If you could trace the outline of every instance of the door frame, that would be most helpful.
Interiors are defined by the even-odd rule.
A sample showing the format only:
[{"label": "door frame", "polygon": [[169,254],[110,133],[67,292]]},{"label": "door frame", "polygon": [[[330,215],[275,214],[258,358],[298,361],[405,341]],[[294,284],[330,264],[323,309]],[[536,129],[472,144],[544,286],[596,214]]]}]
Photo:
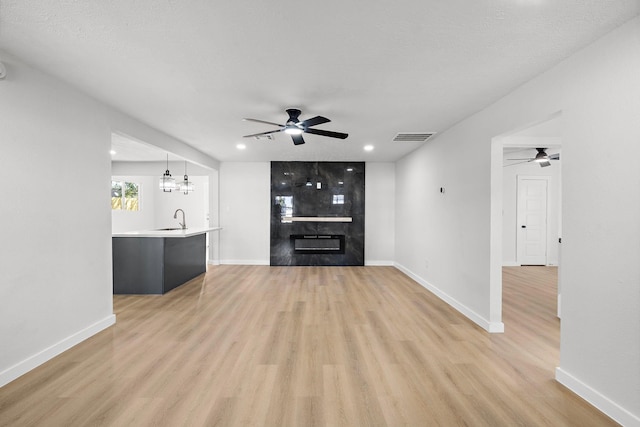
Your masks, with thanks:
[{"label": "door frame", "polygon": [[[542,119],[511,130],[502,134],[494,136],[491,140],[490,155],[490,225],[489,260],[489,333],[504,333],[504,324],[502,320],[502,260],[503,250],[502,246],[503,206],[503,155],[504,147],[532,147],[531,143],[514,144],[506,142],[506,138],[518,132],[562,116],[562,111],[558,111]],[[561,138],[555,141],[550,141],[544,145],[550,147],[561,147]]]}]

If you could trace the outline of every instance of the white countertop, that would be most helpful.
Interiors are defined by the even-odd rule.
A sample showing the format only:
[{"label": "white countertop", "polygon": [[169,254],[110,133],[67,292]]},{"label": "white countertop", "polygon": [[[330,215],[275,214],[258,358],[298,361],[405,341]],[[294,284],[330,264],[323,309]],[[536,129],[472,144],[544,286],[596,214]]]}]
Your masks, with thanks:
[{"label": "white countertop", "polygon": [[111,237],[146,237],[181,238],[190,237],[212,231],[217,231],[223,229],[220,227],[190,227],[184,230],[180,229],[174,230],[154,230],[134,231],[118,233],[113,233]]}]

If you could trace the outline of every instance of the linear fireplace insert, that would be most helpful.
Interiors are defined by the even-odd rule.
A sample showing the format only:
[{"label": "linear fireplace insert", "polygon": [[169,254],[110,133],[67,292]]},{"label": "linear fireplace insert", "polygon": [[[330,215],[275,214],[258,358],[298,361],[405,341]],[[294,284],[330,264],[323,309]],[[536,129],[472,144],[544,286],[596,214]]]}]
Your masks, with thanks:
[{"label": "linear fireplace insert", "polygon": [[291,244],[295,254],[345,254],[345,235],[328,235],[306,234],[295,234],[290,236]]}]

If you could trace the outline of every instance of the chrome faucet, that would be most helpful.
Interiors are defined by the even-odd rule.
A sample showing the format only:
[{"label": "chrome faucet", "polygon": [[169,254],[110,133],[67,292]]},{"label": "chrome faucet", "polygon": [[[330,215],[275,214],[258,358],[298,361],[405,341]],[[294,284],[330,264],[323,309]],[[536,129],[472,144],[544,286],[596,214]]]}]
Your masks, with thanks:
[{"label": "chrome faucet", "polygon": [[179,224],[183,230],[187,229],[184,210],[180,209],[177,209],[174,214],[174,219],[178,219],[177,218],[178,211],[182,212],[182,223],[179,222]]}]

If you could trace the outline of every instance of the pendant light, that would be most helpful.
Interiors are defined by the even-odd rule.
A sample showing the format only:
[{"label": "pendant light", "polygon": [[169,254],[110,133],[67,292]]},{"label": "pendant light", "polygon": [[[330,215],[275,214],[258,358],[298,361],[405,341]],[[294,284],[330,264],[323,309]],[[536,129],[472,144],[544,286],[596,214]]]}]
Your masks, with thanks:
[{"label": "pendant light", "polygon": [[184,192],[182,193],[186,195],[189,193],[194,191],[193,183],[189,181],[189,179],[187,173],[187,163],[185,160],[185,169],[184,180],[178,183],[178,190]]},{"label": "pendant light", "polygon": [[169,171],[168,154],[167,155],[167,168],[165,172],[161,178],[160,176],[159,183],[159,188],[164,192],[170,192],[176,188],[176,184],[175,180],[171,175]]}]

